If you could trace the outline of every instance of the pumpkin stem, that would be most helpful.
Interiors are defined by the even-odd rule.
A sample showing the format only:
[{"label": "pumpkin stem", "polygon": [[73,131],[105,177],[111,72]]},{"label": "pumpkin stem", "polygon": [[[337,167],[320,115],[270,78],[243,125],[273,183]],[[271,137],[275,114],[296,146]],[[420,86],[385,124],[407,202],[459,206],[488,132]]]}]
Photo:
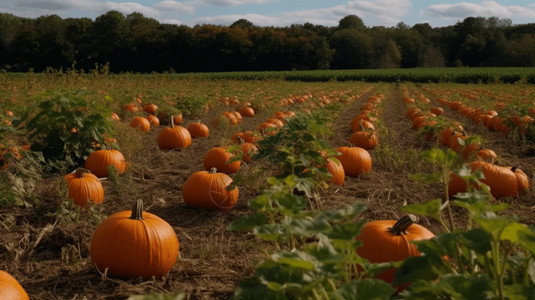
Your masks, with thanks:
[{"label": "pumpkin stem", "polygon": [[83,178],[85,175],[85,173],[89,173],[91,172],[87,169],[80,167],[75,170],[75,174],[77,178]]},{"label": "pumpkin stem", "polygon": [[136,220],[144,220],[143,215],[143,201],[140,199],[138,199],[134,204],[132,209],[132,213],[129,219]]},{"label": "pumpkin stem", "polygon": [[173,114],[170,118],[170,124],[171,128],[174,128],[175,124],[174,126],[174,118]]},{"label": "pumpkin stem", "polygon": [[245,143],[244,139],[239,136],[237,136],[239,146],[240,145],[242,144]]},{"label": "pumpkin stem", "polygon": [[418,218],[415,215],[409,214],[403,217],[396,222],[392,228],[389,228],[389,230],[392,234],[397,235],[403,235],[410,226],[416,222]]},{"label": "pumpkin stem", "polygon": [[217,168],[215,167],[213,167],[211,168],[209,173],[212,174],[216,174],[217,172]]},{"label": "pumpkin stem", "polygon": [[519,168],[515,166],[511,168],[511,170],[513,173]]}]

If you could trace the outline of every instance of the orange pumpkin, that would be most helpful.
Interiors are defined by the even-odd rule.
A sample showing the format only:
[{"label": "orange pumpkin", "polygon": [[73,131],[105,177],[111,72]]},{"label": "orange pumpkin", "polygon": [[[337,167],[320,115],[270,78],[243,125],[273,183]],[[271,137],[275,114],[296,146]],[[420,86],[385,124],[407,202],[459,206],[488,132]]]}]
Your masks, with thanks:
[{"label": "orange pumpkin", "polygon": [[492,163],[497,159],[497,155],[493,150],[484,148],[486,149],[481,149],[476,152],[476,158],[477,158],[483,161]]},{"label": "orange pumpkin", "polygon": [[349,139],[349,141],[353,146],[360,147],[367,150],[371,150],[373,149],[377,146],[378,142],[378,138],[375,132],[363,131],[358,131],[353,133]]},{"label": "orange pumpkin", "polygon": [[253,155],[258,152],[258,148],[253,144],[248,142],[246,142],[242,139],[238,137],[240,140],[239,147],[240,145],[240,150],[242,153],[242,161],[248,163],[252,161],[252,155]]},{"label": "orange pumpkin", "polygon": [[372,162],[371,157],[367,150],[359,147],[340,147],[336,150],[342,154],[336,157],[341,163],[347,176],[356,177],[362,174],[365,174],[370,172],[372,166]]},{"label": "orange pumpkin", "polygon": [[126,169],[126,163],[125,159],[123,155],[120,151],[111,149],[105,149],[92,152],[86,159],[84,167],[90,171],[91,173],[100,178],[108,176],[108,166],[112,166],[115,167],[119,174],[123,174]]},{"label": "orange pumpkin", "polygon": [[[363,227],[360,234],[356,239],[362,241],[362,245],[356,249],[358,254],[372,263],[380,263],[401,261],[409,257],[421,255],[416,246],[410,242],[413,241],[424,240],[433,238],[434,234],[423,226],[414,223],[416,217],[411,215],[406,215],[397,221],[395,220],[378,220],[367,222]],[[377,278],[389,283],[393,283],[395,275],[396,268],[391,268],[377,275]],[[407,286],[398,286],[398,291]]]},{"label": "orange pumpkin", "polygon": [[83,207],[87,204],[89,200],[95,203],[99,204],[103,202],[104,196],[104,190],[99,178],[89,172],[89,170],[82,168],[78,168],[73,172],[68,174],[64,177],[66,181],[68,189],[68,197],[72,199],[74,203]]},{"label": "orange pumpkin", "polygon": [[530,186],[529,179],[526,173],[524,172],[520,169],[516,167],[514,167],[510,169],[514,174],[517,180],[517,189],[519,194],[528,193],[529,191]]},{"label": "orange pumpkin", "polygon": [[125,110],[125,111],[134,113],[138,111],[139,109],[137,104],[135,103],[128,103],[123,106],[123,110]]},{"label": "orange pumpkin", "polygon": [[[496,198],[507,197],[514,197],[517,193],[517,178],[511,169],[507,167],[499,166],[489,163],[481,161],[475,161],[469,164],[472,172],[479,170],[484,174],[485,178],[480,181],[489,186],[491,194]],[[461,192],[465,192],[467,188],[465,181],[458,176],[452,173],[450,176],[448,191],[450,197]]]},{"label": "orange pumpkin", "polygon": [[237,172],[240,168],[241,164],[240,160],[229,163],[228,162],[233,156],[233,154],[227,151],[226,147],[214,147],[209,150],[205,155],[203,161],[204,169],[208,171],[212,169],[212,168],[216,168],[220,172],[228,174]]},{"label": "orange pumpkin", "polygon": [[131,119],[130,125],[131,127],[136,128],[142,131],[149,131],[151,127],[149,120],[147,118],[139,116],[137,116]]},{"label": "orange pumpkin", "polygon": [[345,178],[345,172],[343,167],[341,163],[340,162],[336,162],[330,159],[327,159],[327,169],[329,173],[333,176],[332,180],[335,184],[340,186],[344,184]]},{"label": "orange pumpkin", "polygon": [[142,109],[143,111],[151,115],[156,115],[156,110],[157,112],[158,106],[156,104],[152,103],[147,103],[149,104],[145,104]]},{"label": "orange pumpkin", "polygon": [[120,121],[120,118],[116,113],[112,112],[110,118],[112,121]]},{"label": "orange pumpkin", "polygon": [[203,137],[208,137],[209,135],[209,130],[208,126],[199,122],[197,122],[189,125],[187,129],[189,132],[192,138]]},{"label": "orange pumpkin", "polygon": [[179,251],[179,242],[174,230],[167,222],[155,215],[147,212],[143,212],[143,200],[137,200],[131,211],[127,210],[115,213],[98,226],[91,241],[90,254],[92,262],[101,273],[107,269],[107,274],[123,277],[136,277],[140,276],[147,278],[154,276],[159,277],[167,273],[175,264]]},{"label": "orange pumpkin", "polygon": [[28,300],[29,298],[26,292],[16,279],[8,273],[4,271],[0,270],[0,299],[19,300]]},{"label": "orange pumpkin", "polygon": [[227,187],[232,183],[232,179],[226,174],[217,172],[217,168],[213,168],[209,171],[200,171],[196,172],[189,177],[184,184],[182,190],[183,198],[186,204],[190,206],[223,211],[227,211],[236,205],[239,195],[239,191],[236,187],[228,192]]},{"label": "orange pumpkin", "polygon": [[245,106],[239,109],[239,113],[244,117],[254,117],[255,113],[255,112],[253,108],[248,106]]},{"label": "orange pumpkin", "polygon": [[[160,123],[160,122],[159,118],[154,115],[148,115],[145,117],[149,122],[150,126],[155,127],[159,127]],[[150,127],[149,128],[150,130]]]},{"label": "orange pumpkin", "polygon": [[172,116],[171,121],[171,126],[162,128],[158,134],[157,140],[159,148],[163,150],[173,150],[173,149],[189,147],[191,144],[191,135],[189,131],[185,128],[181,126],[175,126],[174,119]]}]

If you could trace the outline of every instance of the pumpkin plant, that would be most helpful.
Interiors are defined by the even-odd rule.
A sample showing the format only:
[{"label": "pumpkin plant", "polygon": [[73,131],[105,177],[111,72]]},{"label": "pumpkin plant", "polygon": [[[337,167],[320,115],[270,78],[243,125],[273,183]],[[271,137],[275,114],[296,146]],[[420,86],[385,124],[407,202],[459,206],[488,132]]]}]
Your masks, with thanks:
[{"label": "pumpkin plant", "polygon": [[26,292],[17,280],[7,272],[0,270],[0,299],[19,300],[28,300],[29,298]]},{"label": "pumpkin plant", "polygon": [[130,211],[120,211],[110,216],[100,224],[94,233],[91,241],[90,254],[92,262],[101,273],[115,275],[121,277],[140,277],[148,278],[153,276],[159,277],[167,273],[175,264],[179,251],[179,241],[172,227],[166,221],[151,213],[143,212],[143,200],[137,200]]},{"label": "pumpkin plant", "polygon": [[199,171],[194,173],[187,179],[182,188],[182,193],[184,201],[189,206],[223,211],[227,211],[236,205],[239,195],[239,191],[237,187],[229,187],[233,181],[229,176],[224,173],[219,173],[216,168],[213,168],[209,171]]},{"label": "pumpkin plant", "polygon": [[51,92],[40,94],[36,99],[34,106],[30,106],[21,117],[22,124],[28,133],[28,139],[32,151],[37,151],[42,153],[46,163],[44,167],[50,171],[72,169],[82,164],[87,156],[94,150],[93,144],[104,144],[104,134],[112,132],[112,122],[109,117],[111,113],[109,109],[112,99],[107,97],[102,101],[96,101],[89,98],[87,92],[79,91],[74,93]]},{"label": "pumpkin plant", "polygon": [[104,196],[104,189],[99,179],[95,175],[91,174],[89,170],[82,168],[77,168],[75,171],[64,176],[65,180],[67,184],[68,192],[68,197],[72,199],[74,203],[79,205],[83,207],[83,206],[87,205],[88,201],[99,204],[103,202]]}]

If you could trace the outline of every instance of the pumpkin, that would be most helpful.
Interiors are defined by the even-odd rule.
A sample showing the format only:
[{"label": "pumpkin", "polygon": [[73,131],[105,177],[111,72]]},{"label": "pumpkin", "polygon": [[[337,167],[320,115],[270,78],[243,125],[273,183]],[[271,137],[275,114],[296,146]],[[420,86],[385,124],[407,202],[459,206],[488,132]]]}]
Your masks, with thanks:
[{"label": "pumpkin", "polygon": [[103,202],[104,194],[104,190],[99,178],[89,172],[89,170],[82,168],[78,168],[73,172],[68,174],[64,177],[67,184],[68,190],[68,197],[72,199],[74,203],[83,207],[87,204],[89,200],[95,203],[99,204]]},{"label": "pumpkin", "polygon": [[134,128],[136,128],[142,131],[149,131],[151,127],[148,119],[140,116],[135,116],[130,122],[130,126]]},{"label": "pumpkin", "polygon": [[112,149],[103,149],[92,152],[86,159],[84,167],[90,171],[91,173],[100,178],[108,176],[108,166],[112,166],[116,168],[116,169],[119,174],[123,174],[126,169],[126,163],[125,159],[123,155],[120,151]]},{"label": "pumpkin", "polygon": [[251,107],[247,106],[243,106],[237,111],[244,117],[254,117],[255,113],[254,109]]},{"label": "pumpkin", "polygon": [[277,128],[278,127],[274,124],[269,122],[262,122],[257,126],[257,130],[263,135],[272,135],[276,134]]},{"label": "pumpkin", "polygon": [[237,172],[240,168],[241,164],[240,160],[229,163],[228,162],[233,156],[233,154],[227,151],[226,147],[214,147],[209,150],[205,155],[203,160],[204,168],[207,172],[213,168],[215,168],[219,171],[228,174]]},{"label": "pumpkin", "polygon": [[131,211],[127,210],[114,213],[98,226],[93,235],[90,248],[90,255],[93,263],[99,271],[114,275],[122,277],[136,277],[140,276],[147,278],[154,276],[159,277],[167,273],[175,264],[179,251],[179,241],[173,229],[166,221],[151,213],[143,212],[143,200],[137,200]]},{"label": "pumpkin", "polygon": [[[479,170],[484,174],[485,178],[480,181],[489,186],[491,194],[496,198],[506,197],[507,196],[512,197],[516,195],[517,191],[517,179],[511,168],[496,165],[481,161],[475,161],[469,164],[472,172]],[[448,187],[448,193],[450,197],[458,193],[465,192],[467,188],[464,180],[455,174],[453,172],[450,176],[450,181]]]},{"label": "pumpkin", "polygon": [[512,167],[511,170],[514,174],[517,180],[517,190],[519,194],[526,193],[530,192],[529,191],[530,186],[529,179],[526,173],[524,172],[520,169],[516,167]]},{"label": "pumpkin", "polygon": [[120,117],[114,112],[112,112],[110,118],[112,121],[120,121]]},{"label": "pumpkin", "polygon": [[28,300],[29,298],[26,292],[16,279],[8,273],[4,271],[0,270],[0,299],[19,300]]},{"label": "pumpkin", "polygon": [[181,126],[175,126],[174,119],[175,118],[171,117],[171,126],[162,128],[158,134],[157,140],[159,148],[163,150],[173,150],[173,149],[189,147],[191,144],[191,135],[189,131],[185,128]]},{"label": "pumpkin", "polygon": [[340,162],[336,162],[330,159],[327,159],[327,169],[329,173],[333,176],[332,180],[335,184],[340,186],[344,184],[345,178],[345,172],[343,167],[341,163]]},{"label": "pumpkin", "polygon": [[486,149],[481,149],[476,152],[476,158],[477,158],[483,161],[492,163],[497,159],[497,155],[493,150],[485,148]]},{"label": "pumpkin", "polygon": [[210,209],[214,210],[227,211],[236,205],[239,195],[239,191],[236,187],[230,191],[226,188],[232,183],[232,179],[226,174],[217,172],[217,168],[213,168],[209,171],[199,171],[194,173],[187,179],[182,188],[182,192],[184,201],[187,205],[194,207]]},{"label": "pumpkin", "polygon": [[252,155],[253,155],[258,152],[258,148],[253,144],[245,141],[239,137],[238,136],[240,150],[242,153],[242,161],[248,163],[252,161]]},{"label": "pumpkin", "polygon": [[254,132],[252,131],[247,131],[243,132],[239,132],[235,133],[231,136],[231,140],[235,142],[236,143],[240,143],[240,139],[244,141],[245,142],[252,143],[256,142],[257,138]]},{"label": "pumpkin", "polygon": [[125,111],[134,113],[138,111],[139,109],[136,103],[128,103],[123,106],[123,110]]},{"label": "pumpkin", "polygon": [[142,108],[143,111],[151,115],[156,115],[156,110],[157,112],[158,106],[156,104],[152,103],[147,103],[149,104],[145,104]]},{"label": "pumpkin", "polygon": [[438,115],[442,115],[444,113],[444,109],[440,107],[434,107],[430,109],[430,112],[438,116]]},{"label": "pumpkin", "polygon": [[[433,233],[421,225],[414,224],[416,217],[412,215],[406,215],[397,221],[395,220],[376,220],[368,222],[364,225],[359,236],[355,238],[363,243],[356,250],[359,256],[366,259],[372,263],[380,263],[401,261],[409,257],[421,255],[416,246],[410,241],[426,240],[434,237]],[[393,283],[395,275],[396,268],[391,268],[377,275],[377,278],[389,283]],[[398,290],[402,289],[407,286],[399,286]]]},{"label": "pumpkin", "polygon": [[353,177],[357,177],[362,174],[369,173],[371,169],[372,163],[371,157],[367,150],[359,147],[340,147],[336,150],[342,154],[336,157],[341,163],[344,169],[345,175]]},{"label": "pumpkin", "polygon": [[352,132],[363,131],[367,130],[374,131],[375,129],[374,124],[369,121],[362,119],[361,118],[360,122],[356,123],[352,126]]},{"label": "pumpkin", "polygon": [[203,137],[208,137],[209,135],[209,130],[208,126],[199,122],[197,122],[189,125],[187,129],[189,132],[192,138]]},{"label": "pumpkin", "polygon": [[360,147],[367,150],[371,150],[375,148],[376,147],[378,143],[378,139],[377,135],[373,132],[366,131],[362,130],[364,131],[357,131],[353,133],[349,139],[349,141],[353,146]]},{"label": "pumpkin", "polygon": [[[145,117],[149,122],[150,126],[155,127],[159,127],[160,123],[160,122],[159,118],[154,115],[148,115]],[[150,127],[149,128],[150,130]]]},{"label": "pumpkin", "polygon": [[183,120],[183,116],[182,113],[178,113],[180,114],[173,115],[173,123],[176,125],[181,124]]}]

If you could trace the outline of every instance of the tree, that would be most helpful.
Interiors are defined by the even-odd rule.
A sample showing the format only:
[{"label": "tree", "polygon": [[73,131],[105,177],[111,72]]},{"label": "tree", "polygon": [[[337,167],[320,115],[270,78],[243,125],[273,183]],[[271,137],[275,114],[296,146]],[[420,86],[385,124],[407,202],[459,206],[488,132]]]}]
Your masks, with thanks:
[{"label": "tree", "polygon": [[355,15],[348,15],[340,20],[339,22],[338,29],[353,29],[362,30],[366,28],[362,20],[362,19]]},{"label": "tree", "polygon": [[373,51],[371,38],[367,33],[354,29],[344,29],[336,32],[331,36],[330,41],[331,46],[335,49],[333,60],[332,67],[338,69],[365,68],[370,68],[373,57]]}]

